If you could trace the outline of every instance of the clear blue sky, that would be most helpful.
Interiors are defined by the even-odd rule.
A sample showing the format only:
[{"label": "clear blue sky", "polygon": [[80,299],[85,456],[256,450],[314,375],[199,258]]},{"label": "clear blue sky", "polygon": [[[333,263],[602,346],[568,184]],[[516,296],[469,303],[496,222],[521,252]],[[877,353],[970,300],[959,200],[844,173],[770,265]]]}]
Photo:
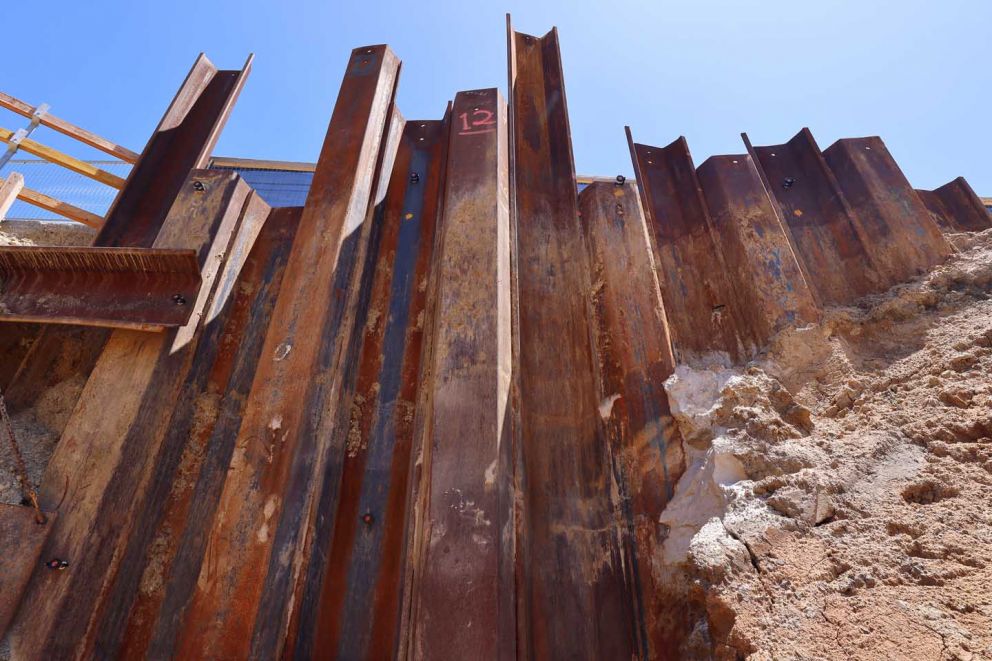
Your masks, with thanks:
[{"label": "clear blue sky", "polygon": [[[244,0],[220,2],[176,0],[54,1],[11,8],[3,39],[4,62],[0,88],[31,103],[48,102],[54,113],[139,151],[201,49],[222,68],[239,68],[249,52],[256,52],[255,68],[215,152],[219,155],[315,161],[348,55],[353,46],[387,42],[404,61],[397,101],[406,118],[436,118],[457,90],[506,85],[504,12],[511,11],[516,29],[540,35],[556,24],[560,32],[577,170],[586,174],[631,173],[622,127],[630,123],[637,141],[663,145],[684,133],[698,165],[710,154],[743,152],[739,132],[746,130],[756,144],[782,143],[807,124],[823,148],[843,136],[881,135],[915,187],[930,188],[964,174],[979,194],[992,196],[992,4],[983,0],[666,1],[662,2],[371,2]],[[24,121],[0,110],[0,126],[17,129]],[[50,131],[38,131],[37,139],[64,146]]]}]

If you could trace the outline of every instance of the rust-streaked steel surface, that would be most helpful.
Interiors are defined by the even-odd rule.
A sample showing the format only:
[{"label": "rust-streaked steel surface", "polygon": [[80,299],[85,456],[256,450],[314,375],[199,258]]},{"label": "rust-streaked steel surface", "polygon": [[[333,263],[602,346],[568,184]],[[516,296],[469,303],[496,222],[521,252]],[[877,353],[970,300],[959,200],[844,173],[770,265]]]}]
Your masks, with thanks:
[{"label": "rust-streaked steel surface", "polygon": [[350,424],[354,407],[362,402],[357,397],[359,358],[362,347],[363,331],[371,313],[370,304],[382,231],[388,181],[385,175],[392,168],[405,125],[402,115],[394,108],[381,144],[375,167],[374,189],[364,221],[342,246],[334,276],[334,291],[323,336],[338,340],[322,342],[318,360],[319,368],[331,377],[312,390],[313,402],[328,397],[327,392],[336,393],[336,400],[325,408],[332,414],[308,424],[319,425],[315,432],[325,440],[325,467],[316,473],[322,478],[318,487],[300,495],[314,499],[305,523],[306,544],[302,552],[304,566],[294,580],[292,603],[301,605],[291,613],[286,643],[287,650],[294,649],[297,656],[308,656],[326,630],[314,631],[309,623],[320,608],[324,583],[320,578],[327,572],[327,552],[339,522],[337,505],[345,476],[345,461],[348,444],[352,436]]},{"label": "rust-streaked steel surface", "polygon": [[924,273],[947,258],[954,251],[892,157],[881,138],[873,137],[840,139],[824,151],[823,155],[858,220],[866,238],[865,244],[886,279],[885,284],[890,286]]},{"label": "rust-streaked steel surface", "polygon": [[189,320],[201,281],[196,254],[190,250],[158,250],[154,249],[14,246],[1,246],[0,251],[0,321],[76,324],[155,331],[184,325]]},{"label": "rust-streaked steel surface", "polygon": [[[224,484],[215,521],[207,537],[211,553],[223,562],[204,564],[175,643],[174,653],[188,658],[207,648],[220,657],[277,656],[283,644],[298,571],[301,566],[309,512],[318,500],[327,454],[327,422],[333,422],[335,410],[332,387],[341,374],[336,360],[349,338],[329,311],[336,295],[334,285],[343,246],[362,237],[375,184],[380,148],[385,138],[400,62],[386,46],[369,46],[352,52],[286,269],[236,443],[239,452]],[[330,343],[329,360],[321,358]]]},{"label": "rust-streaked steel surface", "polygon": [[737,291],[741,298],[740,312],[747,316],[760,344],[765,344],[777,331],[814,322],[819,318],[817,304],[796,256],[782,221],[779,207],[769,194],[753,160],[748,154],[709,157],[696,171],[712,221],[717,246],[724,256],[727,272],[736,275]]},{"label": "rust-streaked steel surface", "polygon": [[510,35],[511,139],[518,272],[519,318],[522,485],[521,504],[518,611],[520,656],[539,658],[629,658],[639,652],[632,586],[625,575],[621,530],[615,525],[617,504],[610,495],[615,492],[612,465],[597,406],[602,394],[597,379],[595,347],[591,344],[590,263],[578,221],[576,186],[557,33],[554,29],[542,38],[511,31]]},{"label": "rust-streaked steel surface", "polygon": [[261,355],[262,343],[282,279],[301,211],[298,207],[270,211],[243,267],[235,273],[230,297],[209,324],[192,363],[193,367],[176,401],[165,443],[168,450],[159,466],[155,484],[141,514],[141,532],[132,537],[111,595],[112,601],[98,635],[97,647],[109,654],[118,649],[122,658],[146,656],[159,659],[171,652],[184,610],[190,599],[207,552],[206,535],[217,513],[217,504],[232,458],[236,455],[235,440],[248,393]]},{"label": "rust-streaked steel surface", "polygon": [[768,189],[780,205],[785,225],[791,236],[797,256],[804,266],[808,284],[813,288],[822,304],[843,304],[880,289],[882,280],[866,243],[866,238],[850,207],[843,198],[809,130],[804,128],[787,143],[773,146],[752,146],[746,134],[741,134],[750,155],[758,166]]},{"label": "rust-streaked steel surface", "polygon": [[[203,279],[184,326],[161,333],[60,328],[30,345],[35,324],[0,324],[0,379],[15,380],[7,398],[21,408],[66,378],[87,378],[39,488],[43,507],[57,511],[39,557],[69,561],[63,572],[41,567],[31,526],[0,532],[30,552],[8,553],[0,579],[0,614],[12,615],[9,638],[17,658],[676,658],[687,635],[691,609],[653,569],[666,544],[665,509],[685,468],[685,452],[663,385],[676,367],[704,356],[739,365],[778,331],[815,321],[821,308],[874,292],[940,262],[947,249],[933,222],[952,232],[987,228],[988,216],[964,180],[914,194],[879,139],[842,140],[822,154],[806,129],[783,146],[748,147],[748,155],[713,156],[696,169],[683,138],[664,148],[629,143],[639,182],[596,180],[577,197],[557,32],[539,38],[508,30],[510,106],[492,88],[459,93],[441,121],[406,121],[393,104],[400,62],[385,45],[359,48],[351,54],[305,208],[272,209],[233,172],[190,169],[203,161],[243,81],[244,72],[220,72],[200,58],[150,143],[100,239],[102,250],[78,255],[130,254],[125,246],[184,253],[180,272]],[[16,250],[18,282],[50,278]],[[171,270],[158,267],[153,286],[168,288]],[[121,262],[104,260],[101,273],[121,273]],[[84,303],[100,314],[108,307],[89,295]],[[73,276],[65,290],[90,282]]]},{"label": "rust-streaked steel surface", "polygon": [[[6,634],[7,627],[18,608],[22,594],[32,574],[41,563],[45,562],[41,557],[42,548],[54,522],[56,515],[52,513],[46,513],[46,522],[39,524],[36,512],[32,507],[0,503],[0,586],[0,639]],[[51,571],[60,571],[57,567]],[[5,437],[1,442],[6,443]]]},{"label": "rust-streaked steel surface", "polygon": [[738,361],[751,355],[755,348],[754,332],[739,306],[739,301],[721,253],[717,248],[712,224],[685,138],[681,136],[664,148],[635,143],[628,128],[628,143],[640,190],[651,243],[655,251],[655,265],[667,310],[677,361],[704,364],[722,356],[724,361]]},{"label": "rust-streaked steel surface", "polygon": [[663,384],[675,369],[667,322],[647,236],[648,232],[634,185],[594,182],[583,190],[579,197],[582,227],[590,248],[593,267],[592,296],[603,397],[599,406],[618,490],[626,580],[632,585],[641,655],[664,658],[677,651],[677,640],[670,622],[679,621],[677,604],[663,580],[655,574],[652,558],[662,551],[668,531],[660,519],[686,466],[681,435],[673,418]]},{"label": "rust-streaked steel surface", "polygon": [[308,587],[295,626],[295,654],[308,657],[331,653],[342,658],[388,658],[398,647],[411,458],[414,441],[414,414],[419,393],[427,281],[430,275],[438,201],[443,176],[447,121],[406,121],[384,203],[376,248],[369,261],[373,279],[368,299],[369,312],[364,327],[356,329],[362,343],[355,367],[354,399],[340,432],[347,437],[341,449],[341,476],[338,490],[321,506],[335,507],[334,525],[316,529],[306,581]]},{"label": "rust-streaked steel surface", "polygon": [[458,92],[451,112],[440,242],[444,251],[439,257],[430,379],[426,383],[422,481],[424,529],[409,552],[414,569],[411,597],[410,656],[429,659],[440,648],[453,657],[512,658],[515,641],[500,634],[504,625],[513,631],[512,613],[502,609],[512,599],[512,577],[501,577],[500,557],[513,549],[504,537],[510,504],[500,501],[499,481],[507,479],[507,467],[500,465],[499,453],[508,401],[510,353],[508,160],[507,105],[496,89]]},{"label": "rust-streaked steel surface", "polygon": [[945,229],[953,231],[981,231],[992,227],[992,215],[968,183],[963,177],[958,177],[950,182],[931,191],[923,190],[916,191],[936,223]]},{"label": "rust-streaked steel surface", "polygon": [[[171,475],[163,462],[170,450],[170,418],[175,412],[178,394],[192,364],[214,301],[229,289],[224,287],[225,265],[237,262],[238,242],[254,240],[251,225],[261,220],[247,213],[256,194],[238,176],[219,178],[226,184],[200,192],[191,185],[185,188],[163,225],[159,240],[169,247],[189,249],[204,256],[203,284],[188,325],[163,334],[118,329],[111,332],[66,424],[65,431],[46,468],[39,489],[40,504],[59,513],[45,546],[45,554],[67,559],[70,567],[58,573],[36,569],[10,633],[11,647],[16,656],[35,655],[46,658],[93,655],[97,624],[121,612],[112,607],[112,585],[126,570],[126,548],[139,539],[146,520],[140,514],[149,500],[155,498],[154,481]],[[85,601],[78,598],[82,593],[91,596]]]}]

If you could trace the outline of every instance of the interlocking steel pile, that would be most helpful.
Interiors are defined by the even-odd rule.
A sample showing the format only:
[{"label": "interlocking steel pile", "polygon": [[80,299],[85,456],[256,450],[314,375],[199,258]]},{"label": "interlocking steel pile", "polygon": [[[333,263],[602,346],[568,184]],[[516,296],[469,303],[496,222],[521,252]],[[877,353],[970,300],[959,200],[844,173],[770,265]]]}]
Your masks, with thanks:
[{"label": "interlocking steel pile", "polygon": [[[938,227],[973,230],[991,226],[963,179],[928,194],[914,192],[879,138],[841,140],[821,153],[807,129],[780,145],[713,157],[695,169],[684,138],[660,149],[630,142],[638,182],[594,183],[577,195],[557,33],[538,38],[510,30],[510,103],[495,89],[459,92],[440,120],[404,120],[394,105],[400,61],[386,46],[359,47],[351,55],[305,207],[271,208],[233,173],[201,169],[248,71],[219,71],[201,58],[143,154],[97,240],[98,245],[196,249],[204,281],[189,325],[164,333],[19,325],[0,342],[6,363],[20,366],[3,384],[12,407],[23,409],[70,372],[89,375],[41,484],[42,507],[58,513],[9,632],[14,653],[25,658],[103,657],[580,658],[667,657],[685,633],[651,560],[667,532],[657,521],[685,467],[682,443],[662,385],[678,363],[747,361],[777,331],[816,320],[823,306],[853,301],[924,272],[953,252]],[[44,567],[50,557],[69,561],[61,572]]]}]

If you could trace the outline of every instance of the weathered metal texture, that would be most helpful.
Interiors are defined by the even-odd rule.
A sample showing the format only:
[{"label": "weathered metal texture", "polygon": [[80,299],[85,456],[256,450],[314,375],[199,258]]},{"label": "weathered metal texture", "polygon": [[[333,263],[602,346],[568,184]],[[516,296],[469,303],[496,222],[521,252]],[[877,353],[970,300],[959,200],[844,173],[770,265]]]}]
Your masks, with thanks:
[{"label": "weathered metal texture", "polygon": [[181,88],[130,173],[127,184],[117,197],[93,245],[102,246],[151,247],[173,202],[183,187],[190,171],[206,167],[211,151],[250,72],[252,60],[250,56],[242,70],[218,70],[203,53],[195,62]]},{"label": "weathered metal texture", "polygon": [[624,563],[630,584],[636,585],[636,617],[647,658],[671,658],[677,649],[672,622],[681,620],[674,611],[664,579],[653,572],[654,558],[660,553],[668,531],[659,521],[686,466],[682,438],[672,416],[664,384],[675,368],[668,326],[646,227],[635,185],[594,182],[579,194],[581,221],[593,262],[594,283],[592,288],[603,397],[600,408],[612,457],[612,469],[619,489],[621,518],[625,530]]},{"label": "weathered metal texture", "polygon": [[618,528],[612,463],[597,408],[599,400],[595,348],[591,343],[590,264],[578,220],[575,178],[557,32],[539,38],[510,31],[513,197],[516,228],[520,365],[522,508],[518,567],[520,656],[539,658],[629,658],[638,652],[633,594],[623,566],[623,546]]},{"label": "weathered metal texture", "polygon": [[947,231],[981,231],[992,227],[992,215],[968,183],[963,177],[959,177],[933,191],[921,190],[916,191],[935,222]]},{"label": "weathered metal texture", "polygon": [[748,359],[755,349],[755,334],[739,306],[739,301],[714,235],[714,231],[686,141],[683,136],[663,148],[634,143],[628,128],[628,140],[655,259],[655,264],[668,318],[676,359],[679,364],[733,363]]},{"label": "weathered metal texture", "polygon": [[748,154],[710,157],[696,171],[712,221],[716,240],[729,273],[733,274],[741,301],[740,310],[748,317],[759,344],[763,345],[779,330],[815,322],[819,315],[814,297],[798,262],[782,222],[779,207],[767,191],[753,160]]},{"label": "weathered metal texture", "polygon": [[156,241],[156,247],[193,249],[203,261],[203,284],[188,325],[165,334],[113,330],[82,393],[43,477],[40,496],[43,507],[57,510],[59,517],[46,544],[46,554],[70,560],[66,572],[35,571],[10,635],[13,652],[55,658],[91,654],[94,633],[104,609],[107,594],[149,493],[148,485],[157,473],[160,454],[168,450],[163,444],[178,393],[193,360],[202,331],[201,320],[211,304],[221,268],[237,240],[247,240],[239,228],[256,220],[245,217],[246,202],[253,194],[244,182],[229,173],[211,173],[219,183],[200,192],[190,183],[177,200]]},{"label": "weathered metal texture", "polygon": [[415,565],[410,650],[411,658],[431,658],[440,650],[454,658],[510,658],[514,656],[513,586],[513,577],[500,562],[512,552],[513,537],[507,528],[512,505],[501,498],[500,483],[509,479],[510,466],[500,464],[500,447],[505,437],[510,373],[509,206],[507,105],[496,88],[457,93],[452,111],[440,243],[432,360],[424,414],[428,422],[422,462],[425,497],[422,538],[410,557]]},{"label": "weathered metal texture", "polygon": [[[318,479],[309,492],[298,492],[298,498],[310,498],[305,525],[305,544],[301,552],[303,567],[299,572],[288,603],[297,607],[290,614],[285,653],[307,658],[320,653],[319,642],[320,633],[310,628],[321,606],[329,551],[338,523],[338,508],[351,429],[352,412],[358,384],[359,358],[368,317],[382,229],[389,178],[406,122],[394,106],[375,168],[375,188],[365,221],[342,245],[334,277],[334,292],[324,333],[325,338],[340,338],[322,343],[319,356],[320,369],[333,377],[315,387],[311,395],[312,406],[322,406],[332,414],[313,422],[316,431],[310,432],[326,440],[322,449],[324,466],[315,472]],[[333,407],[321,403],[334,396]],[[269,607],[282,608],[278,602],[272,602]]]},{"label": "weathered metal texture", "polygon": [[866,246],[871,252],[873,260],[885,277],[888,286],[903,282],[928,271],[945,260],[954,250],[949,244],[880,138],[873,137],[840,139],[823,152],[824,159],[831,170],[846,200],[851,206],[866,237]]},{"label": "weathered metal texture", "polygon": [[178,251],[123,248],[56,248],[29,246],[2,246],[0,250],[0,321],[54,323],[151,330],[182,326],[188,321],[192,308],[188,303],[195,300],[201,281],[196,256],[192,251]]},{"label": "weathered metal texture", "polygon": [[166,559],[156,555],[165,552],[164,541],[156,527],[173,491],[190,485],[191,476],[183,474],[183,458],[190,460],[189,445],[198,425],[209,424],[215,401],[220,392],[203,394],[203,383],[211,372],[222,349],[220,340],[226,321],[224,314],[235,297],[234,286],[260,231],[270,214],[269,206],[253,191],[244,207],[236,235],[225,255],[217,255],[224,269],[216,276],[213,296],[202,316],[203,323],[188,337],[178,332],[172,346],[168,363],[160,359],[152,382],[155,387],[144,394],[141,412],[129,433],[129,437],[145,439],[148,466],[134,498],[132,521],[126,537],[115,552],[117,560],[86,637],[86,655],[104,657],[116,655],[132,603],[141,586],[150,591],[166,577],[160,573],[166,566]]},{"label": "weathered metal texture", "polygon": [[[119,193],[93,245],[101,247],[152,247],[190,171],[204,166],[250,71],[251,57],[241,71],[218,71],[202,54],[196,61],[131,172],[126,185]],[[6,393],[11,411],[16,412],[31,404],[46,390],[71,376],[89,376],[109,335],[109,331],[98,329],[60,328],[51,326],[17,327],[0,323],[0,338],[16,333],[16,352],[8,358],[19,363],[10,379]],[[0,340],[0,346],[11,342]],[[23,352],[25,343],[31,348]]]},{"label": "weathered metal texture", "polygon": [[47,514],[45,523],[38,523],[34,508],[0,503],[0,591],[0,640],[5,635],[7,627],[17,610],[24,590],[33,572],[44,562],[41,558],[41,551],[57,515],[51,513]]},{"label": "weathered metal texture", "polygon": [[343,365],[347,359],[355,310],[343,309],[344,321],[333,313],[335,300],[352,293],[335,291],[344,244],[368,239],[370,206],[399,70],[399,61],[386,46],[369,46],[352,52],[293,246],[236,441],[237,450],[220,496],[215,524],[206,536],[213,562],[202,563],[195,590],[185,610],[173,652],[179,656],[193,656],[208,648],[218,657],[279,656],[288,629],[297,577],[306,571],[302,561],[311,514],[322,517],[327,511],[316,512],[328,463],[334,421],[337,417]]},{"label": "weathered metal texture", "polygon": [[302,209],[285,207],[270,212],[241,269],[239,256],[233,254],[222,278],[221,290],[230,294],[216,296],[195,356],[176,402],[154,478],[114,582],[94,646],[100,655],[124,658],[164,658],[170,656],[184,609],[195,589],[200,570],[207,557],[206,536],[214,523],[219,498],[232,458],[236,455],[235,442],[246,402]]},{"label": "weathered metal texture", "polygon": [[343,404],[339,403],[316,521],[307,544],[307,566],[300,578],[302,598],[293,619],[285,656],[307,657],[332,654],[345,658],[383,658],[394,654],[398,634],[403,541],[405,530],[413,412],[419,380],[419,360],[425,296],[440,173],[440,122],[393,121],[388,142],[400,141],[394,167],[385,159],[379,186],[386,199],[377,205],[366,257],[351,270],[358,285],[357,298],[345,307],[357,309],[342,382]]},{"label": "weathered metal texture", "polygon": [[333,516],[322,516],[309,550],[304,595],[292,637],[294,656],[336,656],[342,658],[387,658],[395,656],[398,637],[414,414],[420,383],[420,360],[426,300],[426,286],[430,270],[447,132],[445,121],[406,121],[384,203],[378,237],[369,248],[368,273],[372,277],[368,300],[361,302],[369,311],[363,326],[355,329],[361,351],[356,354],[352,407],[334,433],[342,438],[331,450],[341,454],[338,491],[328,504],[338,510]]},{"label": "weathered metal texture", "polygon": [[778,202],[797,257],[805,272],[807,281],[822,305],[847,303],[883,288],[881,277],[866,245],[866,239],[850,207],[844,199],[809,130],[805,127],[787,143],[780,145],[753,147],[746,134],[741,134],[748,152],[757,164],[766,186]]}]

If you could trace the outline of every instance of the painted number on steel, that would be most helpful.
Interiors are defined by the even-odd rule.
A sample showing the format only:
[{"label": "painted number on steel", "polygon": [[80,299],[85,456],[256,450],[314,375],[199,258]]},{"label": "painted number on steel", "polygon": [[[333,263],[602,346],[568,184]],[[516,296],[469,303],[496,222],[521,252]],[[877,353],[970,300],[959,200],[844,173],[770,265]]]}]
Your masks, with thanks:
[{"label": "painted number on steel", "polygon": [[482,108],[476,108],[471,112],[464,112],[458,115],[459,123],[459,135],[469,135],[490,133],[496,130],[495,112]]}]

